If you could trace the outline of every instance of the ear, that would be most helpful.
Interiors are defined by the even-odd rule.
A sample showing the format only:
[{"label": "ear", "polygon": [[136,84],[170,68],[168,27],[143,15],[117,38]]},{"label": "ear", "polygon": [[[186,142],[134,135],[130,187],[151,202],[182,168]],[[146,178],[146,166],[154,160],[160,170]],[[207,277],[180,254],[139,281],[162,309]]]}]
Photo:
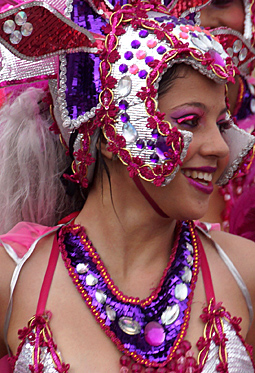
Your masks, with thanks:
[{"label": "ear", "polygon": [[96,147],[97,145],[97,150],[101,151],[101,154],[106,158],[109,160],[112,160],[113,158],[113,153],[107,150],[107,144],[106,139],[102,136],[103,137],[99,138]]}]

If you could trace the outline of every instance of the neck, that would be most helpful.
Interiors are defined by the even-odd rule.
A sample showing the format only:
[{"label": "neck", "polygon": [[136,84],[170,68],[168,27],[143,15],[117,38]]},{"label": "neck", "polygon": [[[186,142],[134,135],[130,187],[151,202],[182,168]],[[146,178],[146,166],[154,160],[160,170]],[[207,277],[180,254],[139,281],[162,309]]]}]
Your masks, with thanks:
[{"label": "neck", "polygon": [[[124,291],[123,284],[131,283],[137,279],[138,274],[143,273],[143,277],[150,276],[154,273],[155,283],[159,280],[168,262],[174,240],[174,233],[176,222],[173,220],[160,217],[152,208],[137,188],[130,178],[130,184],[125,187],[116,183],[112,179],[112,190],[110,191],[109,184],[104,182],[102,191],[100,183],[96,183],[89,195],[85,205],[79,216],[77,217],[76,222],[84,226],[89,237],[100,256],[113,279]],[[146,294],[138,295],[141,296],[146,296]]]}]

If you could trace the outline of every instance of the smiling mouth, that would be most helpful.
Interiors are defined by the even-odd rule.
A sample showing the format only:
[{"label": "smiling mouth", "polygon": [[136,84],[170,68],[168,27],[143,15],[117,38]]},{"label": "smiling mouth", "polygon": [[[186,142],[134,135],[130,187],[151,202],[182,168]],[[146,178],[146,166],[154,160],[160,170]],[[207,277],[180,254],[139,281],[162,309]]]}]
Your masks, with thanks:
[{"label": "smiling mouth", "polygon": [[190,178],[197,182],[201,183],[203,185],[207,186],[211,183],[212,179],[212,173],[197,171],[185,169],[182,169],[181,172],[188,178]]}]

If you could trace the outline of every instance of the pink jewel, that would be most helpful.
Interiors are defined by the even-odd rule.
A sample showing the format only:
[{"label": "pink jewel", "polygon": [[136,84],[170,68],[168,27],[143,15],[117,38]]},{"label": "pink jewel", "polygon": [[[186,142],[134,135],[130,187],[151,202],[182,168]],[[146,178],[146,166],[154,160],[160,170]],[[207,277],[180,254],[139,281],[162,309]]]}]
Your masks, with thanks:
[{"label": "pink jewel", "polygon": [[201,32],[202,31],[200,27],[198,26],[194,26],[194,29]]},{"label": "pink jewel", "polygon": [[151,39],[147,41],[147,45],[149,48],[153,48],[157,45],[157,41],[153,39]]},{"label": "pink jewel", "polygon": [[131,368],[131,372],[134,373],[140,373],[142,370],[142,366],[140,364],[136,363],[134,363]]},{"label": "pink jewel", "polygon": [[214,50],[210,50],[209,52],[212,58],[214,59],[215,63],[221,66],[225,66],[225,62],[219,54],[220,53],[218,53]]},{"label": "pink jewel", "polygon": [[138,73],[139,69],[137,65],[133,64],[135,65],[130,66],[129,68],[129,72],[134,75]]},{"label": "pink jewel", "polygon": [[146,342],[152,346],[159,346],[163,343],[165,339],[165,335],[164,328],[158,322],[152,321],[153,322],[149,322],[145,327],[144,334],[145,332],[145,338]]},{"label": "pink jewel", "polygon": [[188,39],[188,34],[184,32],[180,32],[179,36],[183,39]]},{"label": "pink jewel", "polygon": [[146,56],[146,52],[142,50],[138,50],[140,51],[137,51],[136,56],[139,60],[144,59]]},{"label": "pink jewel", "polygon": [[195,27],[194,29],[194,26],[190,25],[187,25],[187,26],[190,31],[194,31]]},{"label": "pink jewel", "polygon": [[123,366],[128,367],[131,361],[131,358],[129,356],[123,355],[122,355],[120,359],[120,364]]},{"label": "pink jewel", "polygon": [[120,373],[128,373],[129,371],[128,367],[122,366],[120,369]]},{"label": "pink jewel", "polygon": [[185,32],[186,34],[188,32],[188,28],[184,26],[180,26],[181,31]]}]

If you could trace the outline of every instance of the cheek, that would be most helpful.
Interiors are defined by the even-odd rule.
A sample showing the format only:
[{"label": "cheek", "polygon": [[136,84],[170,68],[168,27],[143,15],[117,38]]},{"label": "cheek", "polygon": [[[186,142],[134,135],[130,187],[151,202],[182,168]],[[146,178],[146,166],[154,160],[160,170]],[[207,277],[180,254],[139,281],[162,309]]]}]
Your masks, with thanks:
[{"label": "cheek", "polygon": [[237,7],[238,8],[233,9],[231,12],[229,11],[226,17],[226,25],[231,28],[235,30],[240,32],[242,35],[244,31],[244,14],[243,9],[241,9]]}]

